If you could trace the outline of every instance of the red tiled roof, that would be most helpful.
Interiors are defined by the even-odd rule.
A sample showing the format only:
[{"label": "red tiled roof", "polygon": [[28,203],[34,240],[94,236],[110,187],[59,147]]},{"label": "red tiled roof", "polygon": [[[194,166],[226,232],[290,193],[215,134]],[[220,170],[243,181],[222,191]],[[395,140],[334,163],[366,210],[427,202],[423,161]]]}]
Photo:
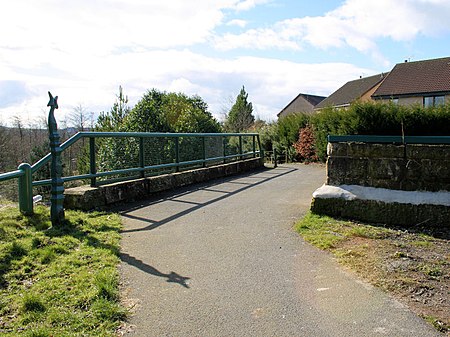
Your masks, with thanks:
[{"label": "red tiled roof", "polygon": [[420,94],[446,92],[450,92],[450,57],[436,59],[401,63],[396,65],[372,96],[375,98],[381,96],[394,96]]},{"label": "red tiled roof", "polygon": [[349,105],[356,100],[361,98],[364,94],[375,86],[386,77],[386,73],[382,73],[368,77],[362,78],[348,82],[337,90],[324,100],[319,103],[316,107],[320,109],[329,106],[342,106]]}]

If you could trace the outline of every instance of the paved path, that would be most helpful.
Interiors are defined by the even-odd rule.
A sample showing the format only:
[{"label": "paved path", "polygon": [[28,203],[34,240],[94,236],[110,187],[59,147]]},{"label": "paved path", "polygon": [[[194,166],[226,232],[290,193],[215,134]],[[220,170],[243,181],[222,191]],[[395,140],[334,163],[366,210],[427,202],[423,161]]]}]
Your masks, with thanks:
[{"label": "paved path", "polygon": [[368,336],[423,337],[440,335],[401,304],[374,288],[358,280],[338,266],[331,256],[305,243],[292,229],[293,222],[309,209],[312,192],[325,181],[324,167],[292,165],[222,180],[180,191],[165,194],[156,199],[141,204],[123,213],[125,228],[123,232],[121,273],[126,295],[137,302],[136,313],[129,319],[134,331],[128,334],[135,336],[330,336],[357,337]]}]

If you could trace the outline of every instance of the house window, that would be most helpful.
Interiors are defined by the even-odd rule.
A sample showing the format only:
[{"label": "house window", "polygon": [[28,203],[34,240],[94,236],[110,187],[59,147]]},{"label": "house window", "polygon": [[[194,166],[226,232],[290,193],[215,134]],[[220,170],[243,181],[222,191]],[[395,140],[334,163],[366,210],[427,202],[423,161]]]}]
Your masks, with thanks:
[{"label": "house window", "polygon": [[429,96],[423,98],[423,103],[424,107],[429,107],[441,105],[445,104],[445,96]]},{"label": "house window", "polygon": [[435,96],[434,105],[436,106],[440,105],[444,105],[445,103],[445,96]]}]

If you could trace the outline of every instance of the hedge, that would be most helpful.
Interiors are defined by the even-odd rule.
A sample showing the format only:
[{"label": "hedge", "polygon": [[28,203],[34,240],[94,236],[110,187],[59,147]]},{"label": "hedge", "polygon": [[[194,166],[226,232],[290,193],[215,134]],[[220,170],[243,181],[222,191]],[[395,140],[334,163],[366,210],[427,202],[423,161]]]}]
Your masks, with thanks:
[{"label": "hedge", "polygon": [[424,108],[420,105],[402,106],[391,103],[358,102],[353,104],[347,109],[326,108],[312,115],[301,113],[291,115],[281,118],[276,125],[276,132],[272,142],[275,149],[280,153],[287,155],[289,159],[300,159],[296,153],[292,154],[295,150],[293,145],[298,141],[301,130],[307,126],[312,127],[314,135],[314,145],[317,158],[321,161],[326,161],[327,135],[391,135],[428,136],[450,136],[450,104]]}]

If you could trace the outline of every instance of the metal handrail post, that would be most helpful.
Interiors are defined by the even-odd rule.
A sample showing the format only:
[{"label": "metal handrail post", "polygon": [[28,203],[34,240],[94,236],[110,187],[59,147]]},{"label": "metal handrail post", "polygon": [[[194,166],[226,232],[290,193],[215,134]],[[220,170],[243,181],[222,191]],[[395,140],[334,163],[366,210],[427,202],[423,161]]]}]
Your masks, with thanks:
[{"label": "metal handrail post", "polygon": [[257,136],[258,148],[260,153],[260,157],[262,161],[263,164],[264,162],[264,151],[261,146],[260,136],[258,133]]},{"label": "metal handrail post", "polygon": [[274,157],[274,168],[277,168],[277,153],[276,148],[273,149]]},{"label": "metal handrail post", "polygon": [[31,165],[27,163],[23,163],[19,165],[18,169],[24,173],[18,179],[19,201],[19,206],[20,212],[24,214],[29,215],[33,214],[33,207],[32,184],[32,174]]},{"label": "metal handrail post", "polygon": [[223,136],[222,140],[223,150],[223,164],[227,163],[226,162],[226,136]]},{"label": "metal handrail post", "polygon": [[[180,161],[179,152],[179,137],[176,137],[175,140],[175,156],[176,154],[175,162],[178,164],[179,164]],[[179,172],[180,170],[180,169],[179,165],[177,165],[176,168],[176,172]]]},{"label": "metal handrail post", "polygon": [[145,158],[144,143],[144,139],[143,137],[139,137],[139,162],[140,166],[143,170],[140,173],[141,178],[145,178],[145,170],[144,172],[145,164]]},{"label": "metal handrail post", "polygon": [[254,134],[252,137],[252,144],[253,154],[253,158],[257,157],[256,156],[256,137]]},{"label": "metal handrail post", "polygon": [[243,160],[243,155],[242,157],[243,151],[243,144],[242,137],[243,136],[239,135],[239,154],[242,155],[238,158],[241,160]]},{"label": "metal handrail post", "polygon": [[202,138],[202,142],[203,158],[204,162],[203,163],[203,167],[206,167],[206,156],[207,158],[206,153],[206,138],[204,135]]},{"label": "metal handrail post", "polygon": [[[90,145],[90,174],[94,174],[95,175],[97,170],[96,167],[95,148],[95,138],[93,137],[89,137]],[[95,187],[96,185],[96,178],[94,175],[91,179],[91,187]]]}]

